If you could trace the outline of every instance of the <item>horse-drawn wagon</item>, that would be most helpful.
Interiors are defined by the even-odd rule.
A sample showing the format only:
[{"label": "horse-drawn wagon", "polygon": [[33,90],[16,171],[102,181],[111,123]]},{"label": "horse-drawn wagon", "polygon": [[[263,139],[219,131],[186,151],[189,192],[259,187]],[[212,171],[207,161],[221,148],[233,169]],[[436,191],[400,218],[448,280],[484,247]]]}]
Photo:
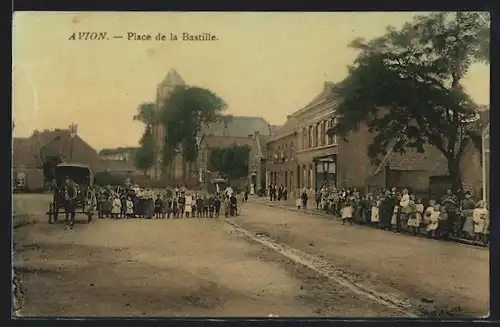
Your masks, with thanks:
[{"label": "horse-drawn wagon", "polygon": [[49,223],[52,223],[58,220],[59,213],[63,213],[66,214],[65,204],[68,199],[65,193],[65,182],[67,178],[76,185],[77,191],[75,197],[70,201],[74,201],[75,213],[82,213],[86,215],[89,223],[92,221],[92,217],[96,209],[97,205],[96,196],[94,186],[94,180],[92,172],[88,165],[73,163],[61,163],[55,167],[54,173],[55,179],[53,198],[52,202],[49,205],[49,209],[47,213],[49,217]]}]

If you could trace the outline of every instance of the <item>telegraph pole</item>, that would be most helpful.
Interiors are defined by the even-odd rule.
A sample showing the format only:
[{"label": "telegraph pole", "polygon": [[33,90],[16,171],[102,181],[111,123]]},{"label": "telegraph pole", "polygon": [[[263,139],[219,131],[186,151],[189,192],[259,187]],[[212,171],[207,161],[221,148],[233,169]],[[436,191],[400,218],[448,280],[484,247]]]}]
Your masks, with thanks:
[{"label": "telegraph pole", "polygon": [[77,133],[77,129],[78,125],[73,123],[70,126],[70,136],[71,140],[70,147],[70,156],[69,161],[72,162],[73,149],[74,143],[74,139]]}]

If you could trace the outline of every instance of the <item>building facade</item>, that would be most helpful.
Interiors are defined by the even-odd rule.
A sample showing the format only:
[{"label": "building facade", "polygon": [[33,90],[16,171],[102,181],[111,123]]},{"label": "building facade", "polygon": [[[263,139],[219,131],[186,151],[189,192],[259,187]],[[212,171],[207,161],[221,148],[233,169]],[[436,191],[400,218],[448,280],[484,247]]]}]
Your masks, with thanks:
[{"label": "building facade", "polygon": [[270,136],[262,135],[258,132],[254,132],[252,139],[252,143],[251,150],[249,156],[249,162],[248,166],[249,170],[248,177],[248,185],[250,185],[250,190],[251,194],[255,194],[259,188],[266,188],[266,171],[267,151],[267,147],[266,145],[270,138]]},{"label": "building facade", "polygon": [[[360,188],[364,186],[366,177],[372,173],[374,168],[367,155],[367,147],[373,137],[366,126],[362,126],[359,131],[354,132],[347,136],[348,142],[334,135],[328,135],[327,131],[336,124],[336,100],[331,97],[333,84],[325,81],[323,89],[308,105],[289,116],[284,126],[277,136],[268,142],[268,160],[273,160],[273,164],[267,161],[266,166],[268,170],[266,186],[270,183],[282,184],[286,181],[289,189],[293,189],[296,197],[302,189],[306,189],[311,197],[323,185],[333,186],[339,188],[349,187]],[[286,152],[291,157],[288,161],[284,159]]]}]

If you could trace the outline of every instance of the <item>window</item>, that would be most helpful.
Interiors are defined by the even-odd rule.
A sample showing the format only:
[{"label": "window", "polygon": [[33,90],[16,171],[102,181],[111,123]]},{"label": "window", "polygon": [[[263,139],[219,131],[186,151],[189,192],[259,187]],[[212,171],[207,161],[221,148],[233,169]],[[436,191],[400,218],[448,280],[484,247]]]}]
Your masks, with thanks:
[{"label": "window", "polygon": [[307,132],[306,128],[303,128],[302,131],[302,149],[306,149],[307,147]]},{"label": "window", "polygon": [[25,173],[21,172],[18,172],[16,178],[16,187],[22,188],[25,187],[26,183],[26,178]]},{"label": "window", "polygon": [[325,123],[325,143],[326,145],[330,145],[331,144],[330,139],[330,138],[326,133],[326,131],[328,131],[330,127],[330,120],[327,120],[323,123]]}]

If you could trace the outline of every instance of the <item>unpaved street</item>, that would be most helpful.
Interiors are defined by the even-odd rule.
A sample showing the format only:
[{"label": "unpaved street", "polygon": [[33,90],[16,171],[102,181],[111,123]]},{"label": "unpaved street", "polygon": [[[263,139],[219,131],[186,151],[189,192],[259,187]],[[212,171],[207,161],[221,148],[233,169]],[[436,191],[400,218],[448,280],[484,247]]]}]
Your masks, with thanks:
[{"label": "unpaved street", "polygon": [[354,282],[385,294],[391,294],[402,301],[410,301],[414,307],[423,306],[427,310],[443,310],[446,315],[462,315],[483,316],[489,313],[489,250],[451,242],[445,242],[392,233],[361,226],[343,226],[338,220],[315,216],[309,214],[268,207],[248,202],[244,204],[244,214],[234,220],[239,226],[254,233],[265,235],[276,241],[320,258],[331,263]]},{"label": "unpaved street", "polygon": [[[172,220],[100,220],[88,225],[84,216],[74,230],[64,230],[62,224],[49,225],[43,213],[51,197],[43,195],[16,195],[14,201],[17,214],[28,211],[34,214],[35,223],[15,230],[15,263],[23,283],[24,293],[23,305],[18,314],[25,316],[266,316],[380,316],[403,315],[400,311],[386,306],[351,290],[302,265],[293,262],[262,245],[246,238],[223,220],[194,219]],[[275,211],[255,207],[246,213],[253,215],[239,219],[276,219]]]}]

